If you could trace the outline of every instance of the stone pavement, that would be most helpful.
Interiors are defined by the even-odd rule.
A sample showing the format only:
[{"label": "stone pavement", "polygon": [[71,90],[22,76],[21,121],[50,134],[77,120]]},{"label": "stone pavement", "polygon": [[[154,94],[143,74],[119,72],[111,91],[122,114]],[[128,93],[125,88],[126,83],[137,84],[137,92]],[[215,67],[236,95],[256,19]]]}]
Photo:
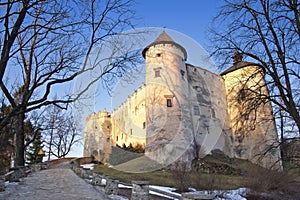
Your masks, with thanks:
[{"label": "stone pavement", "polygon": [[95,187],[85,181],[79,177],[70,169],[61,165],[62,166],[36,172],[31,173],[25,178],[18,183],[9,183],[6,188],[5,192],[0,192],[0,199],[6,200],[63,200],[109,200],[110,198],[104,193],[104,189],[99,187]]}]

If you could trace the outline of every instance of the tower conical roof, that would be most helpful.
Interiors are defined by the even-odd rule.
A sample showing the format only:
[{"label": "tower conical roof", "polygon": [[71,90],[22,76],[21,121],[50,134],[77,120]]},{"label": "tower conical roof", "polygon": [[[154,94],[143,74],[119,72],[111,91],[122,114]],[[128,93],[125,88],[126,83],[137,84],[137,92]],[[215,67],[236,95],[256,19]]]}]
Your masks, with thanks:
[{"label": "tower conical roof", "polygon": [[150,44],[157,43],[168,42],[172,42],[175,43],[173,39],[164,31],[156,38],[156,40],[152,43]]},{"label": "tower conical roof", "polygon": [[187,57],[187,53],[185,49],[186,48],[184,48],[173,40],[164,30],[154,41],[145,48],[142,52],[143,57],[145,58],[145,54],[148,49],[152,46],[159,44],[172,44],[180,48],[184,54],[184,58],[186,61]]}]

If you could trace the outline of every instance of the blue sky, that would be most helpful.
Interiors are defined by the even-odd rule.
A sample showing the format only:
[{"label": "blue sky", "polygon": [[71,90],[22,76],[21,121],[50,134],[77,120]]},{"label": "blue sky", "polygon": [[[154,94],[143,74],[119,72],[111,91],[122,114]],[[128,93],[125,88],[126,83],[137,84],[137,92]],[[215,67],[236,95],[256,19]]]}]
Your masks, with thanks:
[{"label": "blue sky", "polygon": [[164,27],[175,30],[187,35],[195,40],[201,45],[205,48],[209,42],[207,35],[208,28],[219,7],[221,4],[221,0],[153,0],[136,0],[137,3],[135,7],[137,14],[140,19],[138,25],[140,27]]}]

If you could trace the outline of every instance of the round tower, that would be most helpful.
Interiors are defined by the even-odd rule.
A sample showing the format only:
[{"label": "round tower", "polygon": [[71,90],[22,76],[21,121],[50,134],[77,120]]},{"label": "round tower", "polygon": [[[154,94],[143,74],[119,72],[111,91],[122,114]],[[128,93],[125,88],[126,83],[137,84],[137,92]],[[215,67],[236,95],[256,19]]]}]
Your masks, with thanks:
[{"label": "round tower", "polygon": [[159,163],[168,165],[182,158],[184,153],[190,150],[193,136],[192,127],[190,116],[190,111],[188,102],[189,93],[186,66],[187,52],[182,46],[177,43],[164,31],[163,31],[154,42],[147,46],[143,51],[143,55],[146,60],[146,115],[147,120],[146,141],[146,155]]}]

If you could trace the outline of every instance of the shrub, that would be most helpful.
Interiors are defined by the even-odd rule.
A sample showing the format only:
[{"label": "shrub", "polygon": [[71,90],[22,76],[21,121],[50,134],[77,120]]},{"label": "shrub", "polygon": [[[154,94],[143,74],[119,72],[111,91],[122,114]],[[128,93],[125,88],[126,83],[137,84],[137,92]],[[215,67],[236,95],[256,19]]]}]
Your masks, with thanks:
[{"label": "shrub", "polygon": [[263,192],[272,192],[287,193],[285,194],[292,193],[296,191],[297,191],[297,183],[294,179],[294,178],[287,174],[286,172],[282,171],[277,171],[263,168],[259,167],[254,167],[250,169],[249,169],[247,173],[247,178],[246,187],[248,187],[256,191]]},{"label": "shrub", "polygon": [[188,172],[189,174],[187,167],[184,163],[180,162],[176,162],[173,167],[172,171],[172,176],[176,187],[178,192],[184,192],[188,191],[189,186],[188,181]]}]

